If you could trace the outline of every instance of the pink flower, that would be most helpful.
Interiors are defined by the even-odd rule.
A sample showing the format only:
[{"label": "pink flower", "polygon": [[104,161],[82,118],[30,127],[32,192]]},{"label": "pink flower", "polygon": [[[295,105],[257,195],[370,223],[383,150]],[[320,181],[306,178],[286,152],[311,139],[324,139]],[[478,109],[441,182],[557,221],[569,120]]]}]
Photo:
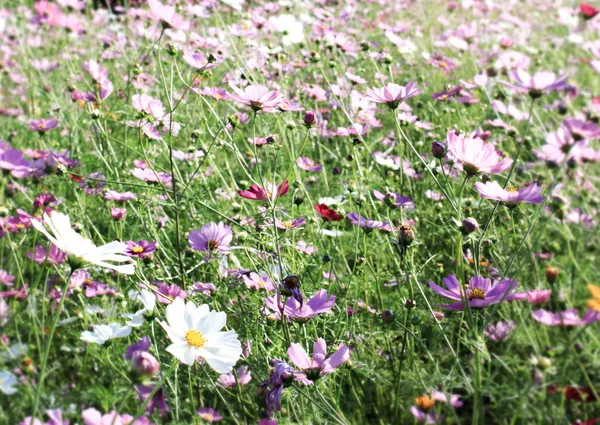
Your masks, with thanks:
[{"label": "pink flower", "polygon": [[570,309],[560,312],[553,313],[543,309],[540,309],[532,312],[533,319],[547,326],[584,326],[600,320],[600,312],[592,310],[587,311],[581,319],[576,309]]},{"label": "pink flower", "polygon": [[392,83],[388,83],[384,88],[368,88],[366,91],[367,98],[374,102],[386,104],[390,109],[394,109],[398,108],[399,104],[409,98],[420,94],[420,89],[417,87],[416,82],[409,82],[406,86],[402,86]]},{"label": "pink flower", "polygon": [[457,135],[452,129],[447,135],[447,143],[449,151],[456,161],[461,164],[464,171],[471,176],[481,173],[496,174],[507,170],[510,166],[512,162],[509,158],[502,159],[492,144],[486,142],[480,138],[473,135],[467,137],[463,134]]},{"label": "pink flower", "polygon": [[264,289],[268,291],[275,291],[275,286],[272,281],[266,273],[262,272],[260,274],[253,272],[251,272],[242,276],[244,283],[247,287],[251,289],[256,290]]},{"label": "pink flower", "polygon": [[201,70],[206,70],[214,68],[223,62],[223,57],[217,58],[210,54],[208,56],[201,52],[197,52],[187,46],[183,51],[183,58],[185,62],[192,67]]},{"label": "pink flower", "polygon": [[532,290],[517,292],[512,295],[511,300],[521,300],[528,301],[531,305],[541,304],[547,302],[550,298],[552,294],[552,290]]},{"label": "pink flower", "polygon": [[261,110],[265,110],[265,112],[276,112],[275,108],[284,100],[280,92],[273,90],[269,91],[267,87],[256,85],[247,86],[243,91],[230,83],[230,87],[234,90],[235,94],[231,94],[231,97],[238,102],[248,105],[256,112]]},{"label": "pink flower", "polygon": [[43,246],[39,245],[35,246],[35,253],[30,252],[26,253],[27,257],[40,264],[44,264],[46,262],[49,264],[60,264],[64,262],[66,257],[66,254],[59,250],[54,244],[50,244],[50,248],[47,253]]},{"label": "pink flower", "polygon": [[186,21],[177,13],[173,7],[162,4],[156,0],[148,0],[148,4],[155,19],[160,20],[164,28],[173,28],[185,31],[191,30],[192,26],[190,22]]},{"label": "pink flower", "polygon": [[241,366],[236,370],[237,380],[233,373],[225,374],[221,374],[217,381],[217,386],[224,388],[230,388],[235,387],[238,385],[243,386],[249,383],[252,379],[251,372],[248,366]]},{"label": "pink flower", "polygon": [[299,157],[296,162],[299,168],[309,172],[320,172],[323,170],[323,166],[314,162],[313,160],[307,157]]},{"label": "pink flower", "polygon": [[9,274],[4,270],[0,270],[0,284],[7,286],[13,286],[13,282],[15,278],[16,277]]},{"label": "pink flower", "polygon": [[483,198],[503,202],[510,206],[515,206],[519,203],[533,203],[538,204],[546,198],[540,195],[542,191],[542,187],[534,183],[518,190],[511,186],[504,189],[495,181],[490,181],[486,183],[476,182],[475,187],[476,189]]},{"label": "pink flower", "polygon": [[118,221],[119,221],[125,217],[127,212],[126,208],[122,208],[115,207],[111,208],[111,216],[113,220]]},{"label": "pink flower", "polygon": [[307,385],[312,385],[313,381],[319,378],[335,371],[335,369],[350,359],[350,350],[343,343],[332,355],[327,358],[327,345],[324,339],[318,338],[313,346],[312,360],[301,345],[297,343],[292,343],[288,350],[288,355],[292,363],[302,372],[295,375],[297,380]]},{"label": "pink flower", "polygon": [[197,408],[197,413],[201,418],[210,423],[216,422],[222,420],[223,418],[219,412],[212,408],[199,408],[198,410]]},{"label": "pink flower", "polygon": [[325,289],[321,289],[307,302],[301,305],[300,302],[292,297],[288,297],[284,306],[281,300],[281,296],[279,293],[275,296],[270,296],[265,299],[265,306],[273,312],[273,317],[280,321],[282,312],[285,317],[294,320],[306,320],[315,316],[318,314],[330,312],[334,305],[336,297],[332,295],[330,297]]},{"label": "pink flower", "polygon": [[288,180],[285,180],[276,187],[275,188],[273,183],[270,188],[265,190],[257,185],[252,185],[249,190],[242,190],[238,191],[238,195],[246,199],[252,200],[267,201],[273,201],[279,197],[284,195],[288,193],[289,187]]},{"label": "pink flower", "polygon": [[545,92],[546,92],[563,88],[566,86],[567,73],[557,78],[553,72],[545,71],[538,72],[532,75],[521,69],[518,69],[513,71],[509,71],[508,75],[512,82],[499,81],[503,84],[521,92],[529,92],[530,96],[534,98],[540,96]]}]

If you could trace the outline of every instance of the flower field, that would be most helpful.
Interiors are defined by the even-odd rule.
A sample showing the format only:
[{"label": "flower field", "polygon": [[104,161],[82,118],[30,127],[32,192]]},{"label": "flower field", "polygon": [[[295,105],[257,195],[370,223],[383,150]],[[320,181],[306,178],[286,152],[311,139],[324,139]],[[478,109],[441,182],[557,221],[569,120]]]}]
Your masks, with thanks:
[{"label": "flower field", "polygon": [[0,425],[301,424],[557,424],[600,425],[600,271],[598,217],[600,195],[600,4],[552,0],[423,0],[316,0],[5,0],[0,3]]}]

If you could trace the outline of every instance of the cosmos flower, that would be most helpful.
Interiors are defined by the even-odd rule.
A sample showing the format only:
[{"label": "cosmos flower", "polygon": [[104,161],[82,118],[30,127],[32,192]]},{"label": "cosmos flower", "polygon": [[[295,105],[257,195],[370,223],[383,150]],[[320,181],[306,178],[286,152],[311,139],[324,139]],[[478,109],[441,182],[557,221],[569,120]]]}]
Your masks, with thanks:
[{"label": "cosmos flower", "polygon": [[119,415],[116,411],[112,411],[104,415],[103,415],[97,410],[93,408],[89,408],[82,411],[82,417],[84,425],[150,425],[148,419],[144,417],[139,417],[136,421],[132,422],[134,418],[128,415]]},{"label": "cosmos flower", "polygon": [[137,242],[131,241],[126,242],[127,247],[123,253],[126,255],[133,257],[142,258],[147,257],[153,254],[156,250],[157,246],[157,242],[150,242],[146,240],[141,240]]},{"label": "cosmos flower", "polygon": [[506,340],[510,335],[516,324],[512,320],[508,322],[499,321],[495,324],[490,323],[484,331],[484,333],[490,340],[495,342],[502,341]]},{"label": "cosmos flower", "polygon": [[397,109],[400,104],[409,98],[420,94],[420,90],[417,86],[416,82],[409,82],[405,87],[394,83],[388,83],[384,88],[367,88],[366,93],[367,98],[373,102],[386,104],[391,109]]},{"label": "cosmos flower", "polygon": [[22,152],[16,149],[8,149],[4,151],[0,151],[0,170],[7,170],[13,177],[20,178],[28,177],[34,170],[32,162],[25,159]]},{"label": "cosmos flower", "polygon": [[325,289],[321,289],[316,293],[306,302],[301,305],[299,301],[292,297],[288,297],[284,306],[281,300],[281,295],[270,296],[265,299],[265,305],[272,313],[272,317],[277,320],[280,320],[282,315],[291,320],[306,320],[322,313],[329,313],[334,306],[336,297],[332,295],[330,297]]},{"label": "cosmos flower", "polygon": [[322,202],[321,204],[313,205],[318,214],[326,221],[341,221],[346,217],[342,214],[339,214],[335,209],[331,208]]},{"label": "cosmos flower", "polygon": [[157,0],[148,0],[148,4],[153,15],[156,20],[159,20],[164,28],[172,28],[184,31],[189,31],[192,27],[190,22],[186,21],[177,13],[173,7],[166,5],[164,5]]},{"label": "cosmos flower", "polygon": [[523,300],[528,301],[531,305],[541,304],[547,302],[550,298],[552,294],[552,290],[539,290],[533,289],[535,290],[530,290],[519,292],[512,293],[511,300]]},{"label": "cosmos flower", "polygon": [[132,328],[129,326],[123,326],[118,323],[112,323],[108,325],[93,325],[93,331],[86,331],[82,332],[80,339],[87,342],[102,345],[106,342],[112,339],[127,337],[131,332]]},{"label": "cosmos flower", "polygon": [[591,295],[592,295],[593,299],[589,300],[588,303],[588,307],[593,310],[600,312],[600,287],[591,284],[587,286],[589,290]]},{"label": "cosmos flower", "polygon": [[276,412],[281,410],[281,398],[284,386],[294,379],[296,372],[293,367],[281,360],[277,359],[274,359],[269,362],[272,368],[269,378],[261,383],[260,387],[263,392],[266,388],[270,388],[265,391],[265,407],[268,416],[271,416]]},{"label": "cosmos flower", "polygon": [[58,126],[58,121],[54,119],[47,119],[41,118],[43,119],[31,120],[29,122],[29,130],[36,131],[40,133],[44,133],[50,131]]},{"label": "cosmos flower", "polygon": [[124,202],[128,201],[135,200],[137,199],[137,195],[131,192],[125,192],[123,193],[112,190],[107,190],[104,194],[104,199],[107,200],[111,200],[117,202]]},{"label": "cosmos flower", "polygon": [[589,310],[581,317],[576,309],[570,309],[559,312],[552,312],[542,309],[532,311],[532,316],[534,320],[548,326],[584,326],[600,320],[600,312],[593,310]]},{"label": "cosmos flower", "polygon": [[521,69],[517,69],[507,73],[512,82],[500,81],[504,85],[522,92],[529,92],[530,96],[534,97],[538,97],[547,92],[554,91],[564,88],[566,85],[567,73],[557,77],[553,72],[545,71],[538,72],[532,75]]},{"label": "cosmos flower", "polygon": [[256,185],[252,185],[249,190],[239,190],[237,194],[243,198],[251,200],[268,201],[273,201],[281,196],[283,196],[288,193],[289,188],[289,184],[287,179],[275,187],[275,184],[271,184],[268,188],[264,189]]},{"label": "cosmos flower", "polygon": [[142,309],[136,311],[136,313],[124,313],[120,316],[129,319],[127,325],[133,327],[138,327],[142,325],[145,321],[145,317],[152,314],[154,311],[157,297],[150,291],[146,289],[141,289],[139,296],[135,298],[137,298],[141,301],[143,305]]},{"label": "cosmos flower", "polygon": [[250,274],[244,274],[242,277],[244,283],[248,288],[256,290],[264,289],[268,291],[275,291],[275,286],[272,281],[266,273],[262,272],[260,274],[253,272],[248,273]]},{"label": "cosmos flower", "polygon": [[235,93],[230,95],[232,99],[249,106],[256,112],[263,110],[266,112],[275,112],[278,105],[283,101],[283,97],[281,93],[275,90],[270,90],[266,87],[257,85],[249,85],[243,90],[231,84],[229,85]]},{"label": "cosmos flower", "polygon": [[458,395],[451,395],[449,401],[447,394],[435,390],[431,392],[431,396],[426,394],[420,396],[415,399],[415,406],[410,407],[409,411],[419,422],[423,422],[429,424],[443,423],[443,417],[435,414],[432,410],[434,408],[435,404],[440,402],[447,403],[450,401],[451,406],[457,408],[462,407],[463,403]]},{"label": "cosmos flower", "polygon": [[455,276],[452,274],[442,280],[447,289],[442,288],[433,282],[428,283],[431,289],[436,293],[457,302],[441,306],[453,310],[462,310],[467,303],[470,308],[481,308],[504,301],[508,301],[512,299],[511,294],[518,284],[518,280],[506,279],[492,286],[492,279],[487,279],[479,276],[475,276],[471,278],[467,287],[463,289],[460,283]]},{"label": "cosmos flower", "polygon": [[198,408],[197,410],[197,414],[204,420],[210,423],[217,422],[223,419],[223,418],[219,412],[212,408]]},{"label": "cosmos flower", "polygon": [[9,273],[4,270],[0,269],[0,285],[11,286],[13,286],[13,282],[15,278],[16,277],[9,274]]},{"label": "cosmos flower", "polygon": [[245,365],[238,368],[235,373],[237,376],[237,380],[233,373],[221,374],[216,383],[218,387],[225,388],[231,388],[239,386],[243,386],[249,383],[252,379],[251,372],[248,366]]},{"label": "cosmos flower", "polygon": [[502,202],[510,206],[515,206],[519,203],[530,203],[539,204],[546,198],[544,196],[540,196],[543,188],[535,183],[518,190],[511,186],[504,189],[495,181],[490,181],[485,183],[477,182],[475,184],[475,188],[483,198]]},{"label": "cosmos flower", "polygon": [[319,164],[317,164],[311,159],[307,157],[299,157],[296,162],[299,168],[303,169],[304,171],[313,172],[320,172],[323,170],[323,166]]},{"label": "cosmos flower", "polygon": [[192,302],[185,302],[178,298],[166,308],[167,322],[160,321],[161,326],[165,329],[172,344],[167,347],[166,351],[170,353],[183,363],[191,367],[198,357],[204,359],[217,373],[230,373],[242,354],[241,344],[234,330],[224,332],[220,331],[225,325],[227,315],[223,312],[211,311],[208,305],[197,306]]},{"label": "cosmos flower", "polygon": [[[42,222],[33,219],[31,223],[36,229],[42,233],[59,249],[68,255],[71,260],[80,259],[84,262],[97,266],[113,270],[125,274],[135,274],[135,265],[130,257],[123,255],[122,254],[128,245],[118,241],[114,241],[102,246],[98,247],[89,240],[83,237],[72,228],[69,216],[56,211],[52,211],[49,213],[44,213]],[[118,263],[128,263],[119,266]]]},{"label": "cosmos flower", "polygon": [[168,184],[172,181],[172,177],[168,174],[163,172],[155,172],[150,169],[135,168],[130,172],[133,176],[148,183],[152,183],[156,184],[160,182],[164,184]]},{"label": "cosmos flower", "polygon": [[341,365],[350,359],[350,350],[343,344],[331,355],[327,358],[327,345],[324,339],[319,338],[314,342],[312,360],[308,355],[302,346],[297,343],[292,343],[288,349],[288,355],[291,361],[301,373],[296,373],[296,380],[302,382],[306,385],[312,385],[312,381],[333,372]]},{"label": "cosmos flower", "polygon": [[149,385],[135,385],[136,394],[136,398],[142,402],[142,406],[151,396],[153,397],[146,403],[145,413],[149,415],[158,410],[160,416],[163,416],[170,410],[166,400],[165,388],[161,386],[152,396],[154,390],[155,384]]},{"label": "cosmos flower", "polygon": [[15,375],[8,371],[0,371],[0,392],[6,395],[11,395],[16,393],[18,389],[14,387],[19,383]]},{"label": "cosmos flower", "polygon": [[217,58],[210,53],[208,56],[201,52],[194,51],[193,49],[186,47],[183,51],[183,58],[185,62],[192,67],[196,69],[202,70],[206,70],[214,68],[223,62],[224,59],[221,57]]},{"label": "cosmos flower", "polygon": [[449,151],[455,160],[461,165],[463,170],[470,176],[476,175],[481,173],[494,174],[500,173],[508,169],[511,165],[512,161],[508,158],[502,159],[492,144],[486,142],[480,138],[473,135],[465,136],[465,134],[457,135],[453,129],[447,133],[447,143]]},{"label": "cosmos flower", "polygon": [[232,228],[219,221],[219,224],[213,222],[202,226],[201,230],[192,230],[189,235],[189,244],[195,251],[208,252],[211,256],[215,251],[225,255],[231,250],[230,246],[233,236]]}]

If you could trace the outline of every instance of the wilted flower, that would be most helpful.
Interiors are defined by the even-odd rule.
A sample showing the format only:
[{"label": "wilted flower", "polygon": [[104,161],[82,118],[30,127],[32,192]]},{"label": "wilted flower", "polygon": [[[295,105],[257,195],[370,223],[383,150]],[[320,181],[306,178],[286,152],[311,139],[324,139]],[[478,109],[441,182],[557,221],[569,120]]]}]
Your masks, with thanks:
[{"label": "wilted flower", "polygon": [[512,321],[506,322],[500,321],[495,324],[490,323],[484,331],[484,334],[491,340],[496,342],[505,340],[509,337],[512,330],[514,329],[515,325],[514,321],[510,320]]}]

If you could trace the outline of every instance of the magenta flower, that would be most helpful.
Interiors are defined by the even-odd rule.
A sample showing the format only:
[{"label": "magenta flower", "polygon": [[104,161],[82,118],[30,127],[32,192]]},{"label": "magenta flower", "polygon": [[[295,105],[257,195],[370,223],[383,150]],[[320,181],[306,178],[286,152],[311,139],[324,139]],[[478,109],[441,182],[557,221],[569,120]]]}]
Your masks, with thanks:
[{"label": "magenta flower", "polygon": [[147,257],[153,254],[156,250],[157,246],[157,242],[150,242],[146,240],[141,240],[137,242],[131,241],[126,242],[127,247],[123,254],[133,257],[142,258]]},{"label": "magenta flower", "polygon": [[[160,387],[154,394],[150,400],[146,405],[145,412],[146,414],[150,415],[155,411],[153,410],[158,410],[160,416],[164,415],[170,410],[166,400],[165,392],[164,387]],[[135,385],[136,394],[136,398],[141,401],[141,405],[145,405],[146,401],[151,395],[154,389],[155,385],[151,383],[151,385]]]},{"label": "magenta flower", "polygon": [[580,317],[578,311],[575,309],[570,309],[555,313],[542,309],[532,311],[532,316],[534,320],[548,326],[584,326],[597,321],[600,321],[600,312],[592,310],[588,310],[583,317]]},{"label": "magenta flower", "polygon": [[[297,218],[293,220],[281,220],[277,218],[275,220],[275,228],[285,231],[301,227],[306,223],[306,219],[301,217],[302,218]],[[273,226],[273,222],[265,222],[265,226],[271,227]]]},{"label": "magenta flower", "polygon": [[510,300],[520,300],[527,301],[533,305],[541,304],[547,302],[550,298],[552,294],[552,290],[530,290],[519,292],[513,293]]},{"label": "magenta flower", "polygon": [[126,208],[111,207],[111,218],[116,221],[120,221],[121,220],[126,216],[127,210]]},{"label": "magenta flower", "polygon": [[44,133],[53,129],[58,126],[58,121],[54,119],[49,119],[41,118],[43,119],[31,120],[29,122],[29,127],[28,129],[32,131],[36,131],[40,133]]},{"label": "magenta flower", "polygon": [[397,109],[400,103],[411,97],[420,94],[420,89],[417,87],[416,82],[409,82],[406,86],[402,86],[392,83],[388,83],[384,88],[367,88],[366,93],[367,98],[373,102],[386,104],[391,109]]},{"label": "magenta flower", "polygon": [[212,408],[198,408],[197,410],[197,414],[204,420],[210,423],[217,422],[223,419],[223,418],[219,412]]},{"label": "magenta flower", "polygon": [[192,27],[190,22],[186,21],[177,13],[173,7],[163,4],[156,0],[148,0],[148,4],[155,19],[160,21],[164,29],[165,28],[172,28],[184,31],[189,31]]},{"label": "magenta flower", "polygon": [[354,212],[347,214],[346,218],[350,221],[351,224],[356,225],[368,231],[375,229],[379,229],[387,231],[391,230],[390,224],[387,222],[383,222],[376,220],[366,218]]},{"label": "magenta flower", "polygon": [[62,264],[65,260],[66,254],[59,250],[54,244],[50,244],[50,247],[48,252],[40,245],[36,245],[34,253],[30,252],[26,253],[27,257],[40,264],[48,263],[49,264]]},{"label": "magenta flower", "polygon": [[292,297],[288,297],[284,306],[281,300],[281,296],[279,293],[275,296],[270,296],[265,299],[265,306],[273,313],[272,317],[277,320],[280,320],[282,315],[292,320],[306,320],[322,313],[329,313],[334,306],[336,297],[332,295],[328,295],[326,289],[321,289],[307,302],[301,305],[300,302]]},{"label": "magenta flower", "polygon": [[269,188],[264,189],[256,185],[252,185],[249,190],[242,190],[238,191],[238,195],[243,198],[251,200],[268,201],[273,201],[279,197],[284,195],[288,193],[289,187],[288,180],[285,180],[278,185],[271,184]]},{"label": "magenta flower", "polygon": [[476,175],[480,173],[495,174],[505,171],[511,166],[512,161],[508,158],[502,159],[492,144],[486,142],[480,138],[473,135],[465,136],[465,134],[457,135],[453,129],[447,133],[447,143],[449,152],[458,163],[462,165],[462,169],[470,176]]},{"label": "magenta flower", "polygon": [[518,190],[511,186],[504,189],[495,181],[490,181],[485,183],[477,182],[475,184],[475,188],[483,198],[497,201],[505,203],[508,207],[513,207],[520,203],[530,203],[539,204],[546,198],[540,195],[542,191],[542,187],[534,183]]},{"label": "magenta flower", "polygon": [[335,371],[335,369],[350,359],[350,350],[343,343],[331,356],[327,357],[327,345],[324,339],[318,338],[313,346],[312,360],[301,345],[297,343],[292,343],[288,349],[288,355],[291,361],[301,372],[296,374],[296,379],[306,385],[312,385],[313,381],[319,378]]},{"label": "magenta flower", "polygon": [[237,382],[236,377],[233,373],[225,374],[220,375],[217,381],[217,386],[224,388],[230,388],[237,387],[237,385],[243,386],[249,383],[252,379],[251,372],[248,366],[240,366],[235,372],[237,376]]},{"label": "magenta flower", "polygon": [[510,335],[515,326],[514,320],[513,322],[512,320],[508,322],[504,322],[500,321],[495,324],[490,323],[484,331],[484,334],[492,341],[497,342],[506,340]]},{"label": "magenta flower", "polygon": [[227,254],[231,250],[230,246],[233,236],[232,228],[221,222],[217,224],[213,222],[202,226],[201,230],[192,230],[189,235],[189,243],[193,250],[204,252],[209,252],[210,256],[216,251],[222,254]]},{"label": "magenta flower", "polygon": [[0,285],[11,286],[13,286],[13,282],[15,278],[15,276],[13,276],[8,273],[4,270],[0,269]]},{"label": "magenta flower", "polygon": [[508,301],[512,299],[511,294],[518,284],[518,281],[510,279],[505,279],[497,284],[493,285],[491,279],[475,276],[470,279],[469,284],[465,290],[455,276],[452,274],[442,280],[447,289],[442,288],[433,282],[428,283],[431,289],[436,293],[452,300],[457,301],[451,304],[440,306],[453,310],[462,310],[467,303],[470,308],[481,308],[504,301]]},{"label": "magenta flower", "polygon": [[215,292],[217,291],[217,287],[215,285],[211,283],[195,282],[192,286],[192,287],[195,292],[199,292],[206,296],[210,296]]},{"label": "magenta flower", "polygon": [[555,91],[564,88],[566,85],[567,73],[557,78],[553,72],[545,71],[538,72],[532,75],[521,69],[508,72],[508,76],[513,82],[499,81],[503,84],[520,92],[529,92],[530,96],[535,98],[541,96],[544,92]]},{"label": "magenta flower", "polygon": [[89,174],[87,178],[80,182],[80,188],[82,188],[86,194],[94,196],[102,195],[103,188],[106,184],[105,178],[106,178],[103,174],[96,172]]},{"label": "magenta flower", "polygon": [[51,194],[40,193],[36,197],[33,203],[33,207],[37,209],[40,209],[44,207],[53,207],[57,205],[58,203],[57,199]]},{"label": "magenta flower", "polygon": [[280,92],[273,90],[269,91],[267,87],[256,85],[247,86],[243,91],[230,83],[230,87],[234,90],[235,94],[231,94],[231,98],[241,103],[248,105],[256,112],[261,110],[265,110],[265,112],[275,112],[277,107],[283,100],[282,94]]},{"label": "magenta flower", "polygon": [[177,298],[183,299],[187,298],[187,292],[180,287],[176,284],[171,284],[171,285],[161,282],[156,282],[157,287],[156,289],[157,293],[155,294],[158,301],[162,304],[169,304]]},{"label": "magenta flower", "polygon": [[13,177],[22,178],[29,176],[34,171],[33,167],[33,163],[25,159],[22,152],[16,149],[8,149],[0,153],[0,170],[7,170]]},{"label": "magenta flower", "polygon": [[217,58],[210,54],[208,56],[201,52],[197,52],[190,48],[184,48],[183,53],[183,58],[185,62],[192,67],[201,70],[206,70],[214,68],[223,62],[224,58],[221,57]]}]

